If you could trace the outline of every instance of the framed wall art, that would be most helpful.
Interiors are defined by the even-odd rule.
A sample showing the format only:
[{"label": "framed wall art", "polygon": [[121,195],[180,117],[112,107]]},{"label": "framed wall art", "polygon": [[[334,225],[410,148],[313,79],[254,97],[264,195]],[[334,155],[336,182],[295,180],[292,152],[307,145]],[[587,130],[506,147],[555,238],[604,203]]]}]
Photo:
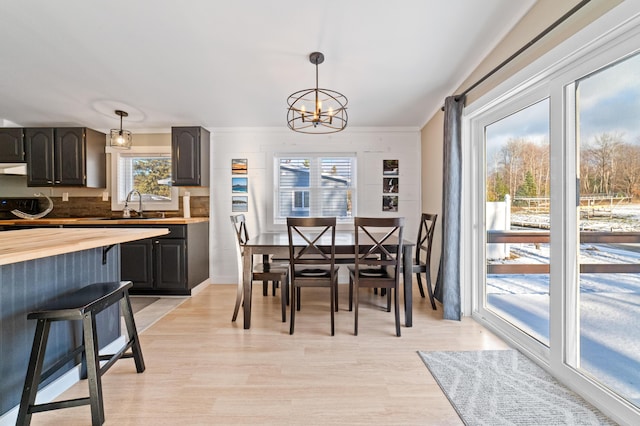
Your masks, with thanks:
[{"label": "framed wall art", "polygon": [[398,212],[398,196],[392,196],[386,195],[382,197],[382,211],[387,212]]},{"label": "framed wall art", "polygon": [[248,196],[232,196],[232,212],[247,212],[248,210]]},{"label": "framed wall art", "polygon": [[398,176],[399,174],[399,160],[383,160],[383,175],[386,176]]},{"label": "framed wall art", "polygon": [[248,178],[246,177],[232,177],[232,192],[235,193],[247,193],[248,191]]},{"label": "framed wall art", "polygon": [[399,178],[395,177],[387,177],[383,178],[383,193],[396,193],[396,195],[399,191]]},{"label": "framed wall art", "polygon": [[232,159],[232,174],[245,175],[247,174],[248,166],[248,160],[246,159]]}]

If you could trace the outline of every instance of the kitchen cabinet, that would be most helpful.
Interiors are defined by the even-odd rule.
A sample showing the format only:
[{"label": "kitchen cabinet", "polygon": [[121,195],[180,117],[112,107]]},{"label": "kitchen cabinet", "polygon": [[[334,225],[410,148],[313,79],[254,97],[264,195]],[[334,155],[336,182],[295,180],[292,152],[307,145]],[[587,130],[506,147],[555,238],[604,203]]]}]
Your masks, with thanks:
[{"label": "kitchen cabinet", "polygon": [[210,132],[202,127],[172,127],[172,186],[209,186]]},{"label": "kitchen cabinet", "polygon": [[87,128],[26,128],[25,133],[25,150],[27,166],[27,185],[32,187],[57,185],[62,186],[79,186],[97,188],[106,188],[106,159],[105,154],[106,134]]},{"label": "kitchen cabinet", "polygon": [[208,221],[184,225],[157,226],[169,228],[170,233],[164,236],[121,244],[121,279],[133,281],[133,287],[129,293],[134,294],[190,295],[192,288],[209,278]]},{"label": "kitchen cabinet", "polygon": [[153,256],[153,246],[154,240],[149,239],[142,240],[121,244],[121,279],[131,280],[134,284],[134,288],[139,289],[153,289],[154,285],[154,278],[153,267],[154,263]]},{"label": "kitchen cabinet", "polygon": [[25,161],[23,130],[22,128],[0,128],[0,163],[19,163]]}]

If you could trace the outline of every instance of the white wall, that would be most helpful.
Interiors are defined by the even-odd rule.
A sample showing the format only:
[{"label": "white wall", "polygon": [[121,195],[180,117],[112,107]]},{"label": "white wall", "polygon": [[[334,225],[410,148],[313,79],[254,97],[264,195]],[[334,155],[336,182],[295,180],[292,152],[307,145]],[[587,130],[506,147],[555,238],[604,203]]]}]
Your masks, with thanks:
[{"label": "white wall", "polygon": [[[274,154],[282,152],[295,153],[357,153],[357,214],[361,216],[403,216],[407,218],[405,232],[406,238],[413,241],[417,233],[421,210],[421,154],[420,133],[418,129],[351,129],[329,135],[313,135],[301,134],[285,129],[212,129],[212,151],[210,224],[211,230],[211,281],[215,284],[237,283],[237,268],[234,236],[229,217],[233,214],[231,210],[231,160],[235,158],[248,158],[249,207],[246,216],[250,237],[262,232],[273,230],[268,209],[272,207],[273,180],[272,165]],[[399,159],[399,209],[397,213],[382,212],[382,163],[384,159]]]}]

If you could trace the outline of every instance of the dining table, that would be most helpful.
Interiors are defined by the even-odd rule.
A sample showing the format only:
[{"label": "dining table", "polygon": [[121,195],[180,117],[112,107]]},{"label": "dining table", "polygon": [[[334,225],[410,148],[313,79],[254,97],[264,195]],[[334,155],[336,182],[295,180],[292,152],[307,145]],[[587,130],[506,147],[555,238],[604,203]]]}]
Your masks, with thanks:
[{"label": "dining table", "polygon": [[[251,321],[252,291],[252,281],[253,259],[254,255],[261,255],[265,257],[272,255],[277,258],[289,258],[289,238],[286,230],[261,233],[254,237],[249,239],[244,246],[243,265],[243,302],[244,329],[250,329]],[[405,327],[412,327],[412,278],[413,248],[415,243],[403,238],[402,251],[403,275],[405,323]],[[355,231],[341,230],[336,230],[335,241],[335,252],[339,259],[336,263],[355,263]],[[319,238],[317,245],[325,248],[331,245],[331,236],[326,234]],[[367,244],[367,237],[360,234],[359,243],[360,251],[367,250],[372,246]],[[293,240],[293,247],[305,247],[305,242],[297,235]],[[349,262],[349,255],[353,256],[353,261]]]}]

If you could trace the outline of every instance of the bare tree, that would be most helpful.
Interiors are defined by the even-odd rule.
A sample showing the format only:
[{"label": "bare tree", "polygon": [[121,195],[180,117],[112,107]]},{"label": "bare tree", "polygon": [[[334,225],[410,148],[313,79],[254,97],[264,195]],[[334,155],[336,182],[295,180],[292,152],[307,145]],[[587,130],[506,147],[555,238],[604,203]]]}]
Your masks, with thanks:
[{"label": "bare tree", "polygon": [[617,153],[622,143],[622,135],[618,133],[603,133],[603,134],[595,136],[594,141],[586,145],[584,152],[583,160],[587,162],[587,166],[591,182],[594,192],[608,194],[612,193],[612,180],[616,165],[615,160],[618,156]]},{"label": "bare tree", "polygon": [[619,146],[615,164],[616,162],[614,185],[616,192],[622,192],[625,196],[632,197],[640,196],[640,145],[628,144],[624,143]]}]

